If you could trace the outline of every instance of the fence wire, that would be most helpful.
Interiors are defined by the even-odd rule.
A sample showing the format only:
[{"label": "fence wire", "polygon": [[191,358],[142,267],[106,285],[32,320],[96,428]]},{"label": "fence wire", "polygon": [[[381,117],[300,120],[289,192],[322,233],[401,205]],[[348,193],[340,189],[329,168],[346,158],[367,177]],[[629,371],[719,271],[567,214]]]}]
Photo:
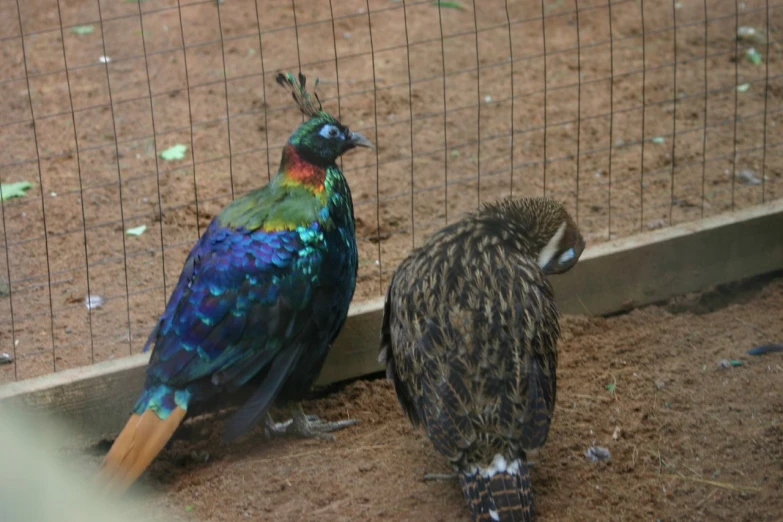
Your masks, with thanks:
[{"label": "fence wire", "polygon": [[302,117],[273,81],[280,69],[320,77],[325,108],[374,141],[375,153],[354,152],[339,160],[353,190],[360,254],[357,301],[380,296],[399,260],[435,230],[481,204],[506,196],[544,195],[561,200],[576,217],[590,244],[717,214],[782,197],[783,154],[774,130],[783,118],[779,0],[717,0],[657,2],[638,0],[498,0],[435,2],[428,0],[126,0],[5,0],[0,6],[0,126],[1,242],[0,271],[0,384],[140,352],[191,247],[211,218],[230,200],[267,182],[276,170],[282,145]]}]

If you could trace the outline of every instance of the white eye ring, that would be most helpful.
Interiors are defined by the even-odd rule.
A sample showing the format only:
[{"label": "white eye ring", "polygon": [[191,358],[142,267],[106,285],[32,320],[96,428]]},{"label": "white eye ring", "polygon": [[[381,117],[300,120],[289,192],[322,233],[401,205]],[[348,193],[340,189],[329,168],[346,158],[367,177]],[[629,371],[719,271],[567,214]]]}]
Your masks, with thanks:
[{"label": "white eye ring", "polygon": [[339,129],[334,125],[328,124],[323,127],[319,133],[323,138],[332,139],[336,138],[341,137],[341,133]]},{"label": "white eye ring", "polygon": [[574,259],[575,255],[574,249],[573,248],[569,248],[569,249],[562,253],[558,261],[560,264],[564,264]]}]

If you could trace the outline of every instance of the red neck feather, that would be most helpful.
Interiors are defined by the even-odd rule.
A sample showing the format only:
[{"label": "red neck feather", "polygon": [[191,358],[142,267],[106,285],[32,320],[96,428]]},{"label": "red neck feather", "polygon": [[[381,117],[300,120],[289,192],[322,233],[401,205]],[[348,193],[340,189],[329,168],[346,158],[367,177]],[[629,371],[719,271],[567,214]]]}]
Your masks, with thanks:
[{"label": "red neck feather", "polygon": [[317,189],[323,189],[323,186],[326,174],[326,169],[306,161],[296,150],[294,146],[289,143],[283,149],[281,164],[281,171],[286,178],[298,184],[305,185]]}]

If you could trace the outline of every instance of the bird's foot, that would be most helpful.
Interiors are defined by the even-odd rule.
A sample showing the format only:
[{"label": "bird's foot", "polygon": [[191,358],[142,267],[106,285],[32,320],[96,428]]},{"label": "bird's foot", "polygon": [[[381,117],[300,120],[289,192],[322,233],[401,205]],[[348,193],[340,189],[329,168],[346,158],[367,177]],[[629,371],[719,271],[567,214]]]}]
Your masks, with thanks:
[{"label": "bird's foot", "polygon": [[277,423],[273,422],[269,414],[267,417],[265,431],[269,437],[284,435],[295,435],[305,438],[318,438],[328,440],[334,440],[334,436],[330,433],[335,431],[357,424],[358,420],[354,419],[350,419],[333,422],[325,421],[321,420],[317,415],[306,415],[303,411],[300,406],[292,408],[292,418],[283,422]]},{"label": "bird's foot", "polygon": [[458,479],[458,475],[455,473],[424,473],[424,481],[449,481]]},{"label": "bird's foot", "polygon": [[[273,418],[267,413],[265,424],[265,435],[269,438],[276,436],[283,436],[289,433],[288,429],[293,423],[293,418],[287,420],[282,422],[274,422]],[[308,415],[306,420],[313,422],[317,421],[318,417],[315,415]]]}]

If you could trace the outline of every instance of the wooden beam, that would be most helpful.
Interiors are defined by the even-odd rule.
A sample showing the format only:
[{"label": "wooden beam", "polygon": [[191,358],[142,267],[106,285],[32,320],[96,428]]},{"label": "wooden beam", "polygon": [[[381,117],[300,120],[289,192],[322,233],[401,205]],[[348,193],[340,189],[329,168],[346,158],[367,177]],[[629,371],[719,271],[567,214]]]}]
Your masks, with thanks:
[{"label": "wooden beam", "polygon": [[[552,279],[561,312],[568,314],[604,315],[664,300],[673,296],[701,290],[712,286],[783,269],[783,200],[735,212],[587,247],[576,267],[568,273]],[[55,416],[69,423],[77,432],[90,439],[116,433],[126,420],[128,413],[142,386],[148,355],[142,354],[0,386],[0,405],[25,406],[31,412]],[[329,356],[317,383],[323,385],[383,370],[377,361],[379,334],[383,308],[383,297],[352,305],[346,324]]]},{"label": "wooden beam", "polygon": [[783,199],[771,203],[600,244],[586,250],[575,267],[567,273],[551,279],[561,313],[572,314],[605,315],[665,300],[674,296],[702,290],[710,287],[783,269]]}]

